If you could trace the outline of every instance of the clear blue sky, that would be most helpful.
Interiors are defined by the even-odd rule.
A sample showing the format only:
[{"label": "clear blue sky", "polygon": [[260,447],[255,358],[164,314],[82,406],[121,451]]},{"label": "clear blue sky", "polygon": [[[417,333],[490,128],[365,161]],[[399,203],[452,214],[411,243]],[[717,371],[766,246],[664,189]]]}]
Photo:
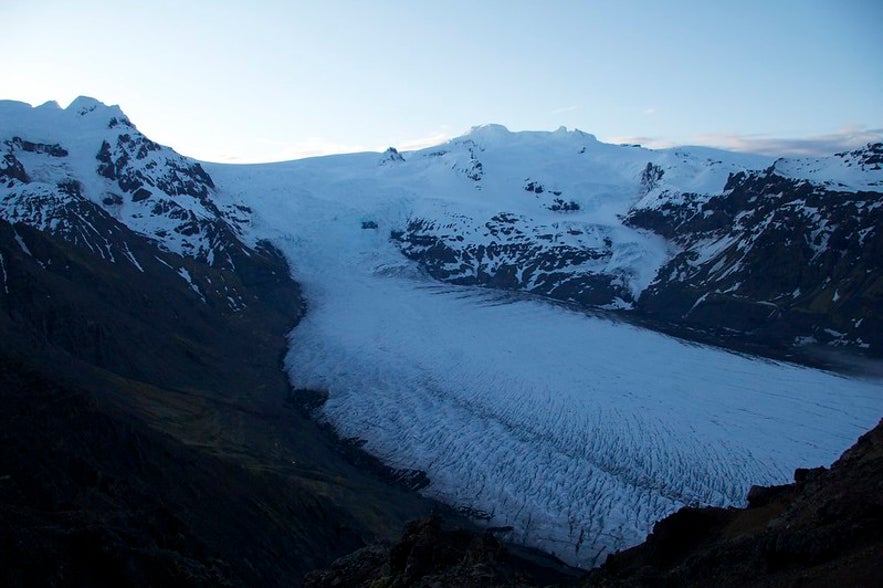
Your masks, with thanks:
[{"label": "clear blue sky", "polygon": [[0,85],[0,97],[37,104],[54,99],[64,106],[81,93],[121,107],[143,132],[185,154],[214,161],[268,161],[320,153],[423,145],[461,134],[473,125],[496,122],[515,130],[550,130],[562,125],[594,133],[602,140],[643,142],[652,145],[694,143],[750,149],[823,149],[882,136],[883,116],[883,2],[876,0],[590,2],[577,0],[293,1],[96,1],[4,0],[0,5],[0,53],[5,56]]}]

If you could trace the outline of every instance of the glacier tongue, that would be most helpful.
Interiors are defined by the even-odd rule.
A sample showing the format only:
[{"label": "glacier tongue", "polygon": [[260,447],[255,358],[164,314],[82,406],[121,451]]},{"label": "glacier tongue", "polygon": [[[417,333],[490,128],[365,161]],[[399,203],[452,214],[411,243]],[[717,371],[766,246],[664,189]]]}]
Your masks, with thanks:
[{"label": "glacier tongue", "polygon": [[490,524],[514,526],[512,539],[548,549],[573,564],[592,565],[610,551],[640,542],[656,520],[687,504],[740,505],[751,484],[785,483],[795,467],[828,464],[879,415],[882,407],[879,388],[812,370],[758,360],[684,343],[658,334],[536,302],[517,301],[482,290],[436,286],[389,276],[338,282],[292,333],[288,364],[294,386],[329,390],[324,414],[343,435],[364,438],[368,449],[398,467],[425,469],[433,483],[426,491],[448,502],[491,514]]}]

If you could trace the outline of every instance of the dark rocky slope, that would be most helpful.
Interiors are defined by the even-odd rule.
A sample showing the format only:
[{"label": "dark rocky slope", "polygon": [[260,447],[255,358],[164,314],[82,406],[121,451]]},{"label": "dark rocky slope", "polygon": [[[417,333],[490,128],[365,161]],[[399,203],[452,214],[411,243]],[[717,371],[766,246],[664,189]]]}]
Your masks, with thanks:
[{"label": "dark rocky slope", "polygon": [[[351,454],[287,402],[288,386],[279,362],[285,347],[284,334],[302,314],[301,298],[284,260],[267,245],[235,259],[235,271],[175,255],[99,214],[87,218],[111,250],[124,245],[140,264],[104,258],[87,245],[23,225],[0,221],[0,400],[4,408],[0,417],[0,582],[5,586],[46,585],[292,585],[307,572],[368,542],[394,536],[405,520],[431,512],[434,505],[352,465]],[[245,303],[231,307],[227,295],[232,290]],[[187,269],[190,280],[183,279],[179,269]]]},{"label": "dark rocky slope", "polygon": [[828,469],[796,470],[794,484],[775,487],[754,487],[748,497],[749,505],[747,509],[686,508],[659,522],[645,544],[609,557],[606,563],[590,577],[589,586],[878,586],[883,574],[883,426],[882,422],[863,437]]},{"label": "dark rocky slope", "polygon": [[448,529],[438,517],[433,517],[412,521],[405,527],[399,540],[391,546],[377,545],[368,546],[336,561],[330,569],[313,571],[306,578],[305,585],[314,588],[330,586],[399,588],[414,587],[456,586],[466,588],[497,586],[513,587],[558,584],[571,584],[585,574],[580,570],[568,567],[552,557],[536,551],[504,545],[490,532],[479,534],[455,527]]},{"label": "dark rocky slope", "polygon": [[667,323],[711,331],[723,340],[742,340],[782,349],[797,343],[818,342],[879,356],[883,353],[883,231],[883,209],[880,192],[845,191],[783,176],[773,167],[761,172],[741,173],[731,176],[722,194],[708,198],[696,195],[654,208],[633,209],[626,221],[633,226],[653,230],[679,246],[680,252],[660,269],[654,282],[643,292],[636,306],[637,314]]}]

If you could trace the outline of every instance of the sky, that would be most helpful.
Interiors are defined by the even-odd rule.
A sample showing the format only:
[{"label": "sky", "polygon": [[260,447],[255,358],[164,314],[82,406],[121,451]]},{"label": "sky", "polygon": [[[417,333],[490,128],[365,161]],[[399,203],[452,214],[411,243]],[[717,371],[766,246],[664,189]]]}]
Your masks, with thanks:
[{"label": "sky", "polygon": [[81,94],[120,106],[144,134],[186,155],[209,161],[238,162],[276,161],[323,154],[396,148],[406,150],[441,143],[480,124],[499,123],[514,131],[577,128],[608,142],[640,143],[652,147],[697,144],[774,154],[826,154],[883,138],[883,2],[876,0],[604,1],[555,0],[315,1],[189,1],[0,0],[0,18],[6,25],[0,39],[0,54],[5,55],[0,97],[37,105],[53,99],[63,106]]}]

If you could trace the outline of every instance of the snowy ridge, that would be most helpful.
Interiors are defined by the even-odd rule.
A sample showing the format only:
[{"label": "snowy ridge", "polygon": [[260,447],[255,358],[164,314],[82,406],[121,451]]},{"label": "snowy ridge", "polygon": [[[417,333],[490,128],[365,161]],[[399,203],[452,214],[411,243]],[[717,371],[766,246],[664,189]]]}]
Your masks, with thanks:
[{"label": "snowy ridge", "polygon": [[854,191],[869,190],[867,191],[883,192],[883,143],[869,144],[863,148],[847,152],[838,153],[832,157],[791,159],[781,158],[774,163],[773,169],[777,174],[794,179],[806,180],[833,190]]},{"label": "snowy ridge", "polygon": [[[429,169],[445,167],[472,180],[472,184],[439,193],[432,189],[445,184],[433,176],[420,184],[427,193],[422,193],[406,226],[394,233],[404,255],[418,262],[431,276],[451,283],[527,291],[571,302],[606,308],[631,308],[675,249],[656,236],[624,226],[622,219],[633,207],[663,204],[722,191],[731,174],[770,164],[772,159],[697,148],[658,151],[599,143],[594,136],[578,131],[532,132],[512,133],[498,125],[486,125],[442,146],[408,154],[407,163],[424,177]],[[470,174],[477,167],[481,174]]]},{"label": "snowy ridge", "polygon": [[[681,249],[664,265],[642,295],[640,310],[671,320],[733,329],[742,332],[756,332],[787,345],[790,341],[817,341],[862,349],[879,349],[883,317],[874,302],[875,283],[883,274],[883,232],[883,191],[847,189],[843,182],[796,179],[780,173],[779,167],[788,165],[792,171],[810,164],[810,160],[779,161],[767,169],[733,174],[720,194],[705,195],[684,194],[682,198],[640,203],[630,211],[626,222],[633,227],[654,230]],[[882,172],[877,163],[869,163],[851,176],[850,185],[868,188]],[[823,160],[828,169],[847,170],[840,155]],[[883,145],[858,152],[870,162]]]},{"label": "snowy ridge", "polygon": [[85,199],[94,203],[131,229],[157,241],[164,249],[223,267],[231,267],[230,248],[242,247],[237,240],[241,225],[248,223],[248,210],[230,205],[222,211],[215,205],[210,195],[215,185],[200,165],[143,137],[117,106],[108,107],[93,99],[80,97],[64,110],[53,102],[34,108],[15,102],[0,102],[0,150],[4,154],[0,170],[0,209],[8,221],[28,223],[43,230],[54,231],[56,227],[47,223],[64,215],[50,212],[61,209],[64,200]]}]

